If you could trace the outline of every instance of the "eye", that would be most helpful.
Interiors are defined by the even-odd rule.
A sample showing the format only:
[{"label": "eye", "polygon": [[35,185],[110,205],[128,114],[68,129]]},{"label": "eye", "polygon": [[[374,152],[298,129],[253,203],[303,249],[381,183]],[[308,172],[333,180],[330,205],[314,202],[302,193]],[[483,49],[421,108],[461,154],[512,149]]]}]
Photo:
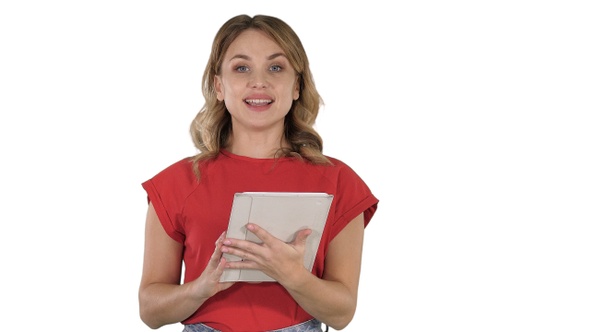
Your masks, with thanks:
[{"label": "eye", "polygon": [[235,69],[237,72],[246,72],[250,69],[246,66],[240,65],[241,66],[236,66]]},{"label": "eye", "polygon": [[274,65],[270,66],[269,70],[272,72],[279,72],[283,70],[282,66],[278,65]]}]

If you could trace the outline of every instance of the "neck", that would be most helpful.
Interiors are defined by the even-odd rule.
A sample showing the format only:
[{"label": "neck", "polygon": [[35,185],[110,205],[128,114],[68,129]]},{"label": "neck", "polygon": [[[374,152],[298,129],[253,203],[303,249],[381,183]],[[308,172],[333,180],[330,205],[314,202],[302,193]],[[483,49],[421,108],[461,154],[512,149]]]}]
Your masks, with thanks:
[{"label": "neck", "polygon": [[226,149],[233,154],[254,158],[271,158],[275,157],[277,150],[283,147],[290,146],[284,138],[282,134],[278,137],[276,136],[260,135],[254,135],[250,134],[246,135],[237,135],[233,134]]}]

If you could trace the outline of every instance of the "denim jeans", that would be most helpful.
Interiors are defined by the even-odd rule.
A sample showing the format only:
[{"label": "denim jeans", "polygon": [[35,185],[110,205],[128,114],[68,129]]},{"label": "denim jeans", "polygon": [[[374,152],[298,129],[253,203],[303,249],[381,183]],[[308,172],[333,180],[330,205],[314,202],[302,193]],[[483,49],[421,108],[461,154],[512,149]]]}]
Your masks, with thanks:
[{"label": "denim jeans", "polygon": [[[268,331],[271,332],[323,332],[321,326],[321,322],[316,319],[313,319],[308,321],[292,326],[276,330]],[[204,324],[197,324],[185,325],[183,332],[224,332],[212,328]]]}]

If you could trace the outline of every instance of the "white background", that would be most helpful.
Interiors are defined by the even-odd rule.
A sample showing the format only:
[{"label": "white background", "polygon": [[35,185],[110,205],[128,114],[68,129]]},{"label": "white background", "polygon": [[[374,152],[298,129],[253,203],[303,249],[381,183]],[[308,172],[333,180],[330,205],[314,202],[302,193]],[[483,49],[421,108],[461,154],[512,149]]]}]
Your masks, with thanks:
[{"label": "white background", "polygon": [[[357,316],[345,331],[590,331],[590,120],[590,11],[581,5],[586,1],[291,1],[12,1],[0,3],[0,124],[1,164],[0,295],[2,331],[47,328],[52,331],[149,331],[138,316],[137,291],[141,271],[146,197],[140,184],[171,163],[195,152],[188,133],[189,124],[203,102],[200,90],[201,77],[215,32],[227,19],[238,14],[267,14],[281,17],[298,32],[308,52],[315,80],[326,103],[316,126],[325,139],[325,153],[345,161],[361,175],[381,201],[377,212],[367,231]],[[159,330],[181,331],[180,324]]]}]

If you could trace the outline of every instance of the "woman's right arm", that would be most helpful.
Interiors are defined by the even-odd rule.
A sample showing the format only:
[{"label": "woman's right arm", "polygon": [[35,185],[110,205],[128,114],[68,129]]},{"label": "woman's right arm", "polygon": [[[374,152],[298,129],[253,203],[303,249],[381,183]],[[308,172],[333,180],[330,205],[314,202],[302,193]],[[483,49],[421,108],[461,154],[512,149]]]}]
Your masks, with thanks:
[{"label": "woman's right arm", "polygon": [[225,262],[220,251],[221,243],[226,234],[222,234],[215,244],[215,250],[206,268],[198,279],[190,282],[180,285],[182,266],[183,245],[173,239],[165,232],[151,203],[148,208],[146,223],[143,271],[139,291],[139,298],[140,316],[143,322],[154,330],[164,325],[180,322],[190,316],[210,297],[221,291],[230,287],[234,283],[219,283]]}]

